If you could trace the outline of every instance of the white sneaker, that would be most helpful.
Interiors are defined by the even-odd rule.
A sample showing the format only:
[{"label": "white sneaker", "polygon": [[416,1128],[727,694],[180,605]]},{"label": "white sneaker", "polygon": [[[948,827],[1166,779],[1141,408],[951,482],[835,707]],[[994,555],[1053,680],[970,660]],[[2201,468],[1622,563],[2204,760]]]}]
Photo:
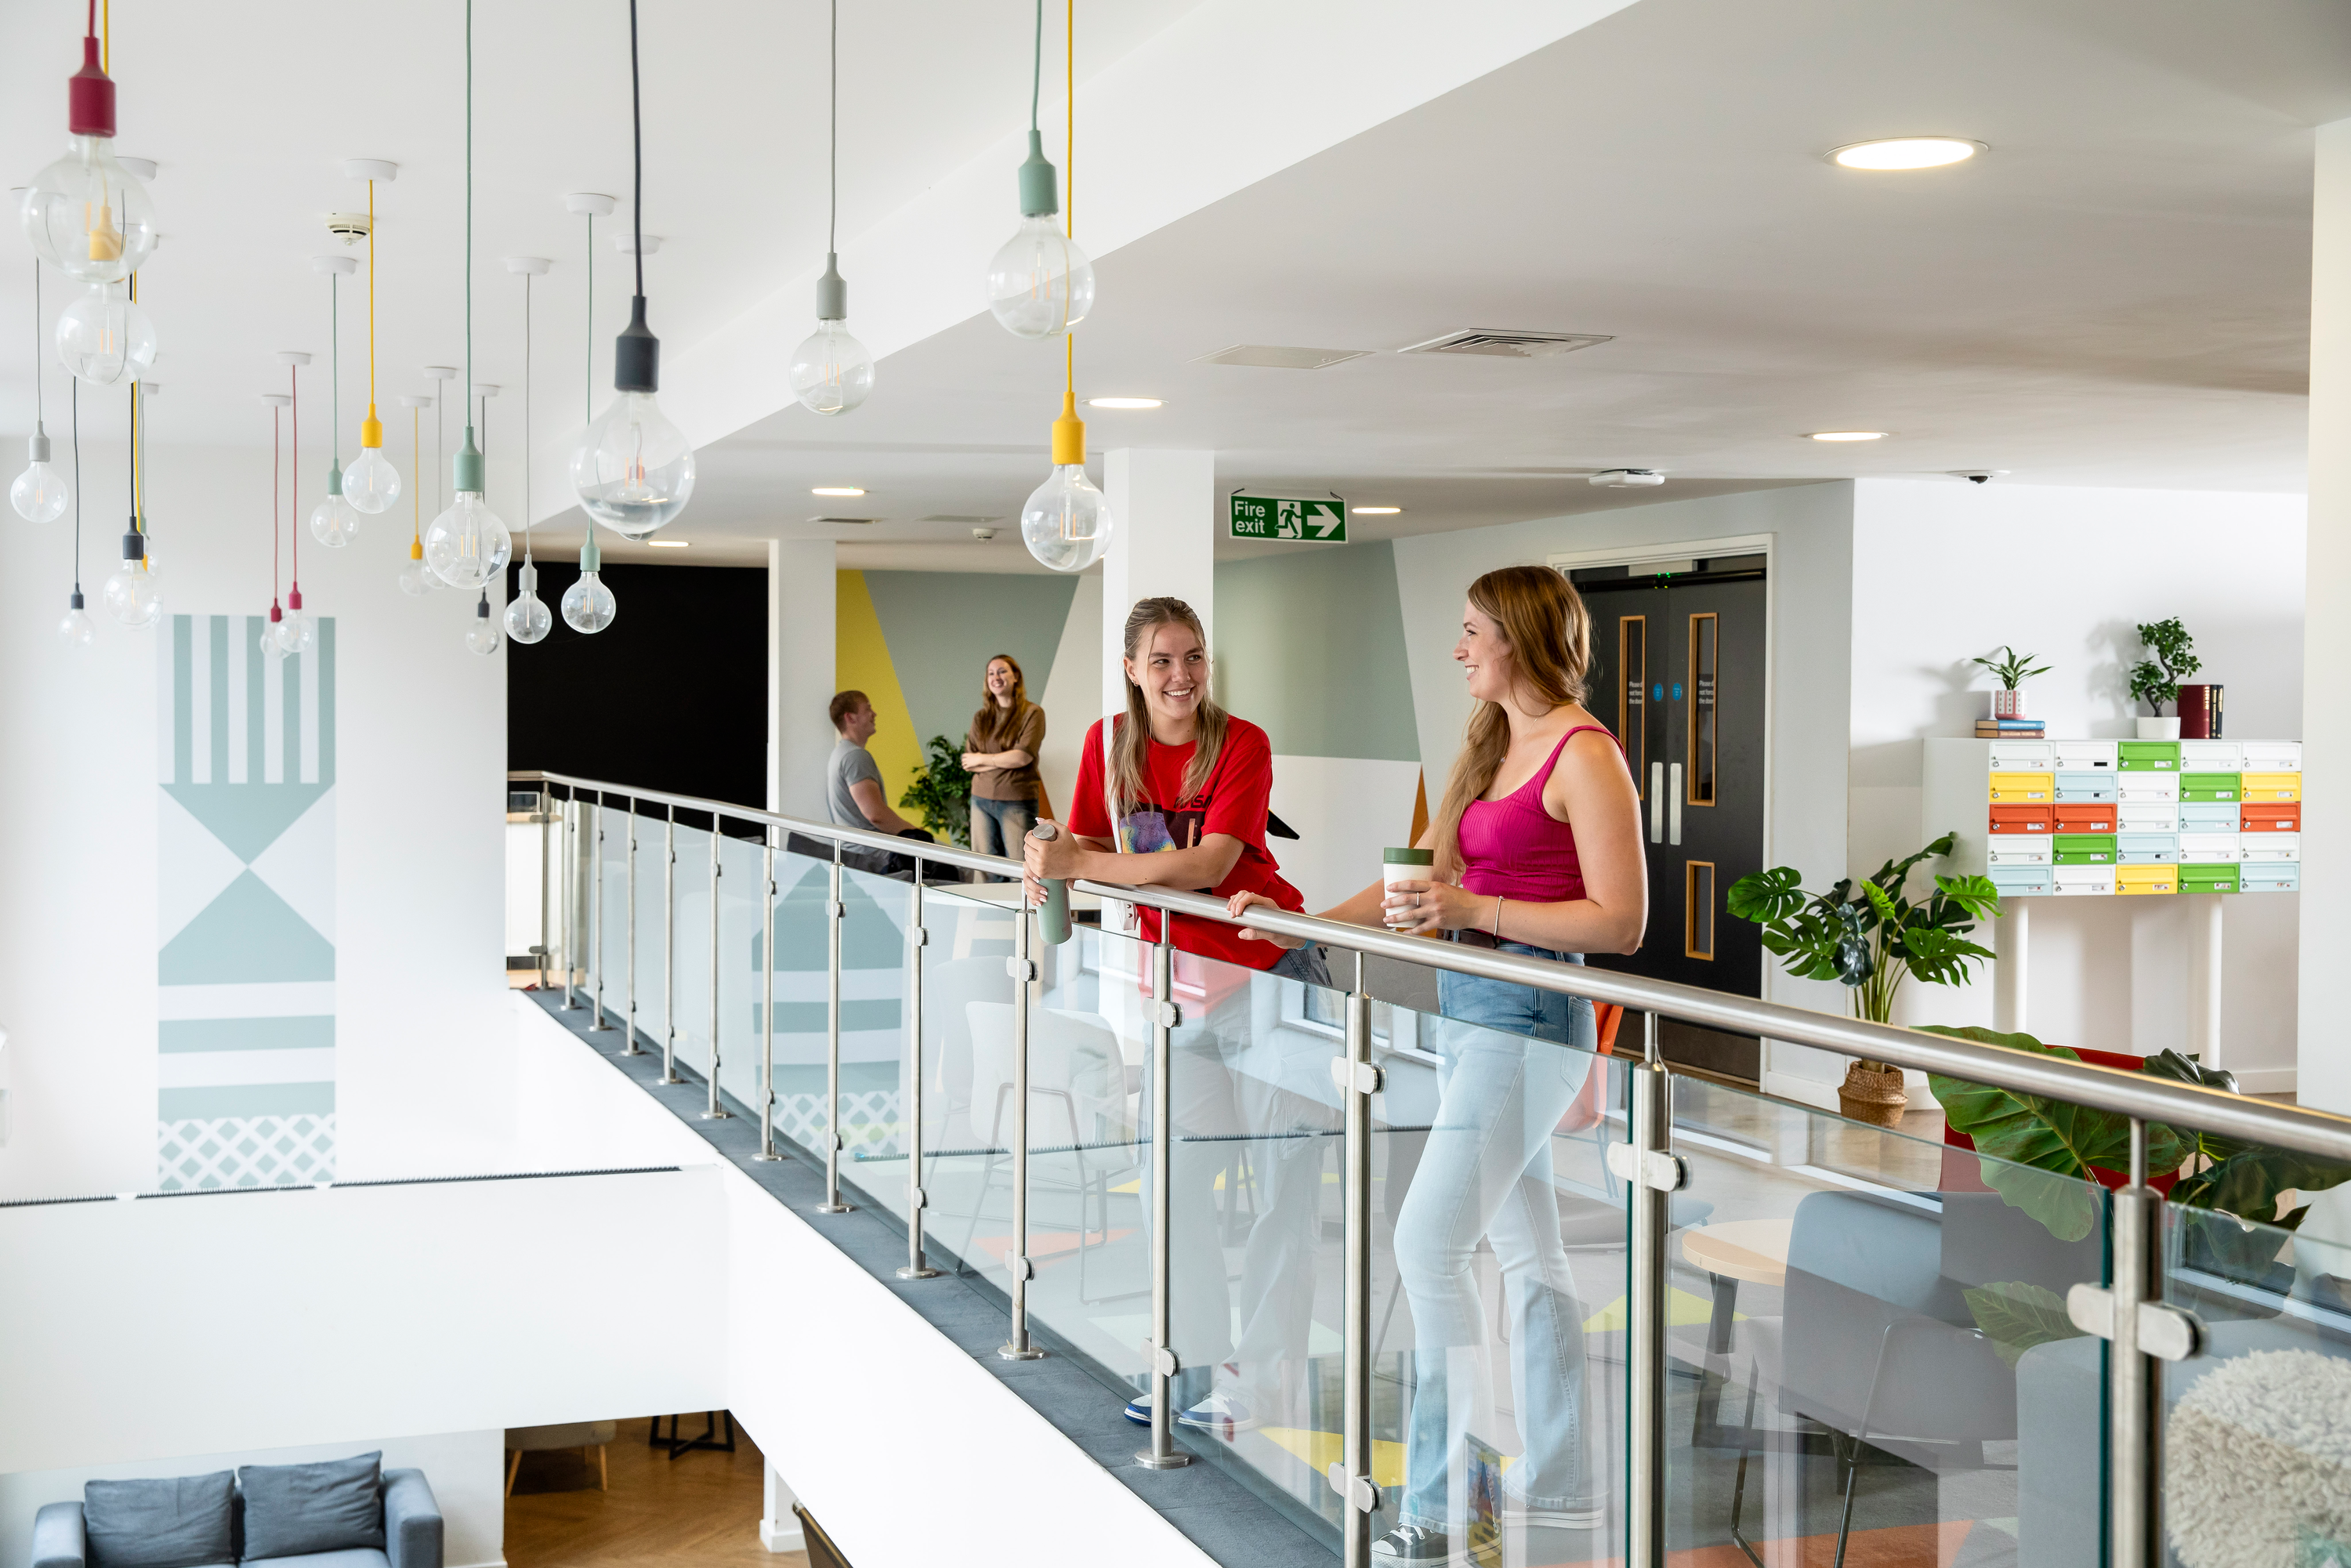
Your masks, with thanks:
[{"label": "white sneaker", "polygon": [[[1181,1413],[1177,1418],[1179,1424],[1228,1438],[1258,1427],[1260,1422],[1247,1396],[1236,1388],[1214,1389],[1209,1396]],[[1147,1425],[1149,1414],[1146,1406],[1144,1418]]]},{"label": "white sneaker", "polygon": [[1596,1502],[1583,1506],[1565,1508],[1532,1508],[1523,1501],[1505,1495],[1502,1516],[1507,1526],[1520,1528],[1540,1528],[1589,1531],[1601,1527],[1606,1521],[1605,1503]]},{"label": "white sneaker", "polygon": [[1372,1543],[1371,1561],[1384,1568],[1412,1568],[1446,1563],[1449,1555],[1449,1539],[1444,1532],[1416,1524],[1400,1524]]}]

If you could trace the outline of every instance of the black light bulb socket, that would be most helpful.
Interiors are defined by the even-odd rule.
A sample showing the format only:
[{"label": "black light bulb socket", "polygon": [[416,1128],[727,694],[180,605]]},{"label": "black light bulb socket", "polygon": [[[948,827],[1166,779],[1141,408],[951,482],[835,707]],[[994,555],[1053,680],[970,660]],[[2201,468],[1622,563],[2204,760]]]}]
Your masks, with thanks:
[{"label": "black light bulb socket", "polygon": [[1032,129],[1029,134],[1029,156],[1019,167],[1019,188],[1021,211],[1024,216],[1035,216],[1059,213],[1058,177],[1056,167],[1044,157],[1040,131]]},{"label": "black light bulb socket", "polygon": [[491,611],[485,589],[477,604],[476,612],[476,618],[486,620],[489,617]]},{"label": "black light bulb socket", "polygon": [[125,563],[144,560],[143,538],[135,528],[122,536],[122,559]]},{"label": "black light bulb socket", "polygon": [[631,324],[615,339],[614,387],[619,392],[651,393],[658,392],[660,342],[646,325],[646,297],[633,296]]},{"label": "black light bulb socket", "polygon": [[76,611],[83,611],[86,607],[85,598],[82,592],[78,590],[69,594],[69,609]]}]

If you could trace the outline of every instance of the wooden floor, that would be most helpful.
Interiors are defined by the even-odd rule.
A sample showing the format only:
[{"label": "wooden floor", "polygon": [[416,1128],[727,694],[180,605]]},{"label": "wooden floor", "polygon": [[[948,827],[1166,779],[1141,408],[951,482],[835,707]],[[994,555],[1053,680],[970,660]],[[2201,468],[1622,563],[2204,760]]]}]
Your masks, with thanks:
[{"label": "wooden floor", "polygon": [[[583,1458],[579,1450],[526,1453],[506,1509],[505,1555],[510,1568],[623,1568],[691,1562],[700,1568],[808,1568],[802,1553],[768,1553],[758,1536],[763,1507],[763,1458],[738,1426],[736,1452],[689,1451],[672,1461],[664,1449],[647,1446],[648,1418],[622,1420],[620,1437],[608,1449],[610,1490],[598,1491],[594,1451]],[[701,1431],[700,1418],[687,1416],[680,1424],[688,1436]]]}]

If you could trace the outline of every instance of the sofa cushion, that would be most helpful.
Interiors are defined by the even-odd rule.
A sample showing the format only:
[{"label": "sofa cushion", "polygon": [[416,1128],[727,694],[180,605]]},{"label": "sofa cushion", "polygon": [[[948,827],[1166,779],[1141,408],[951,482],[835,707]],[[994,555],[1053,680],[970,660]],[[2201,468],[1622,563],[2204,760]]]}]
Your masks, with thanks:
[{"label": "sofa cushion", "polygon": [[235,1479],[231,1471],[193,1477],[89,1481],[85,1484],[84,1514],[90,1568],[197,1568],[235,1560],[230,1507]]},{"label": "sofa cushion", "polygon": [[248,1559],[240,1568],[389,1568],[389,1559],[384,1552],[370,1548],[352,1548],[263,1560]]},{"label": "sofa cushion", "polygon": [[[246,1466],[238,1472],[245,1502],[243,1558],[247,1562],[314,1556],[369,1548],[380,1555],[385,1544],[381,1495],[380,1450],[341,1459],[286,1466]],[[358,1568],[339,1564],[320,1564],[319,1568]]]}]

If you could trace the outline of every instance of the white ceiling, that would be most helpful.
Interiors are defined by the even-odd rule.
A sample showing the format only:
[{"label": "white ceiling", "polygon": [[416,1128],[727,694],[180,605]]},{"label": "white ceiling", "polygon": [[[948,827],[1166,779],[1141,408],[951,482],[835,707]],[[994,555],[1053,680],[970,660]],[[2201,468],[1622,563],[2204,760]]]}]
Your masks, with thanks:
[{"label": "white ceiling", "polygon": [[[2303,482],[2311,125],[2351,115],[2351,8],[2330,0],[1643,0],[1136,236],[1100,259],[1101,304],[1077,336],[1081,393],[1163,396],[1164,410],[1091,414],[1092,444],[1214,447],[1220,484],[1405,506],[1356,529],[1369,538],[1836,476],[2003,468],[2022,482],[2294,491]],[[412,167],[384,198],[386,400],[456,348],[455,5],[441,0],[378,38],[378,88],[323,89],[299,74],[350,57],[370,10],[246,3],[234,36],[183,9],[129,0],[117,8],[125,149],[164,160],[154,191],[169,241],[146,282],[165,342],[164,380],[201,390],[159,414],[156,438],[246,439],[275,347],[325,347],[323,286],[308,270],[319,215],[355,195],[334,173],[340,155],[398,157]],[[753,559],[764,537],[839,537],[852,564],[1026,570],[1009,516],[1044,473],[1046,428],[1059,405],[1059,353],[1010,339],[982,314],[931,332],[883,359],[873,401],[838,421],[788,407],[705,446],[698,498],[654,559]],[[708,342],[820,249],[821,7],[726,5],[647,10],[648,229],[673,236],[651,267],[655,327],[672,345]],[[519,308],[497,256],[554,255],[538,327],[548,354],[578,359],[580,222],[559,209],[564,190],[626,191],[624,36],[581,26],[585,6],[526,2],[482,11],[477,244],[478,379],[519,380]],[[844,232],[872,228],[1020,128],[1027,37],[1016,6],[870,13],[852,2],[843,15]],[[1080,19],[1081,78],[1198,21],[1186,4],[1090,0]],[[1606,332],[1613,342],[1542,361],[1399,356],[1388,350],[1473,325]],[[1921,132],[1969,135],[1992,150],[1969,165],[1904,175],[1842,171],[1820,153],[1865,137]],[[1321,371],[1204,366],[1197,357],[1240,341],[1378,350]],[[0,134],[27,173],[50,155],[58,98],[0,107]],[[63,26],[15,8],[0,23],[11,57],[73,59]],[[1582,474],[1624,464],[1667,469],[1662,491],[1594,491]],[[1801,432],[1856,426],[1896,433],[1869,446],[1820,446]],[[581,372],[540,361],[541,403],[580,395]],[[836,508],[887,519],[865,528],[820,528],[806,519]],[[939,514],[1005,517],[987,547]],[[622,308],[618,257],[605,255],[599,299]],[[810,497],[816,484],[864,485],[862,503]],[[29,303],[11,279],[0,319],[24,320]],[[25,383],[0,375],[0,396],[29,411]]]}]

